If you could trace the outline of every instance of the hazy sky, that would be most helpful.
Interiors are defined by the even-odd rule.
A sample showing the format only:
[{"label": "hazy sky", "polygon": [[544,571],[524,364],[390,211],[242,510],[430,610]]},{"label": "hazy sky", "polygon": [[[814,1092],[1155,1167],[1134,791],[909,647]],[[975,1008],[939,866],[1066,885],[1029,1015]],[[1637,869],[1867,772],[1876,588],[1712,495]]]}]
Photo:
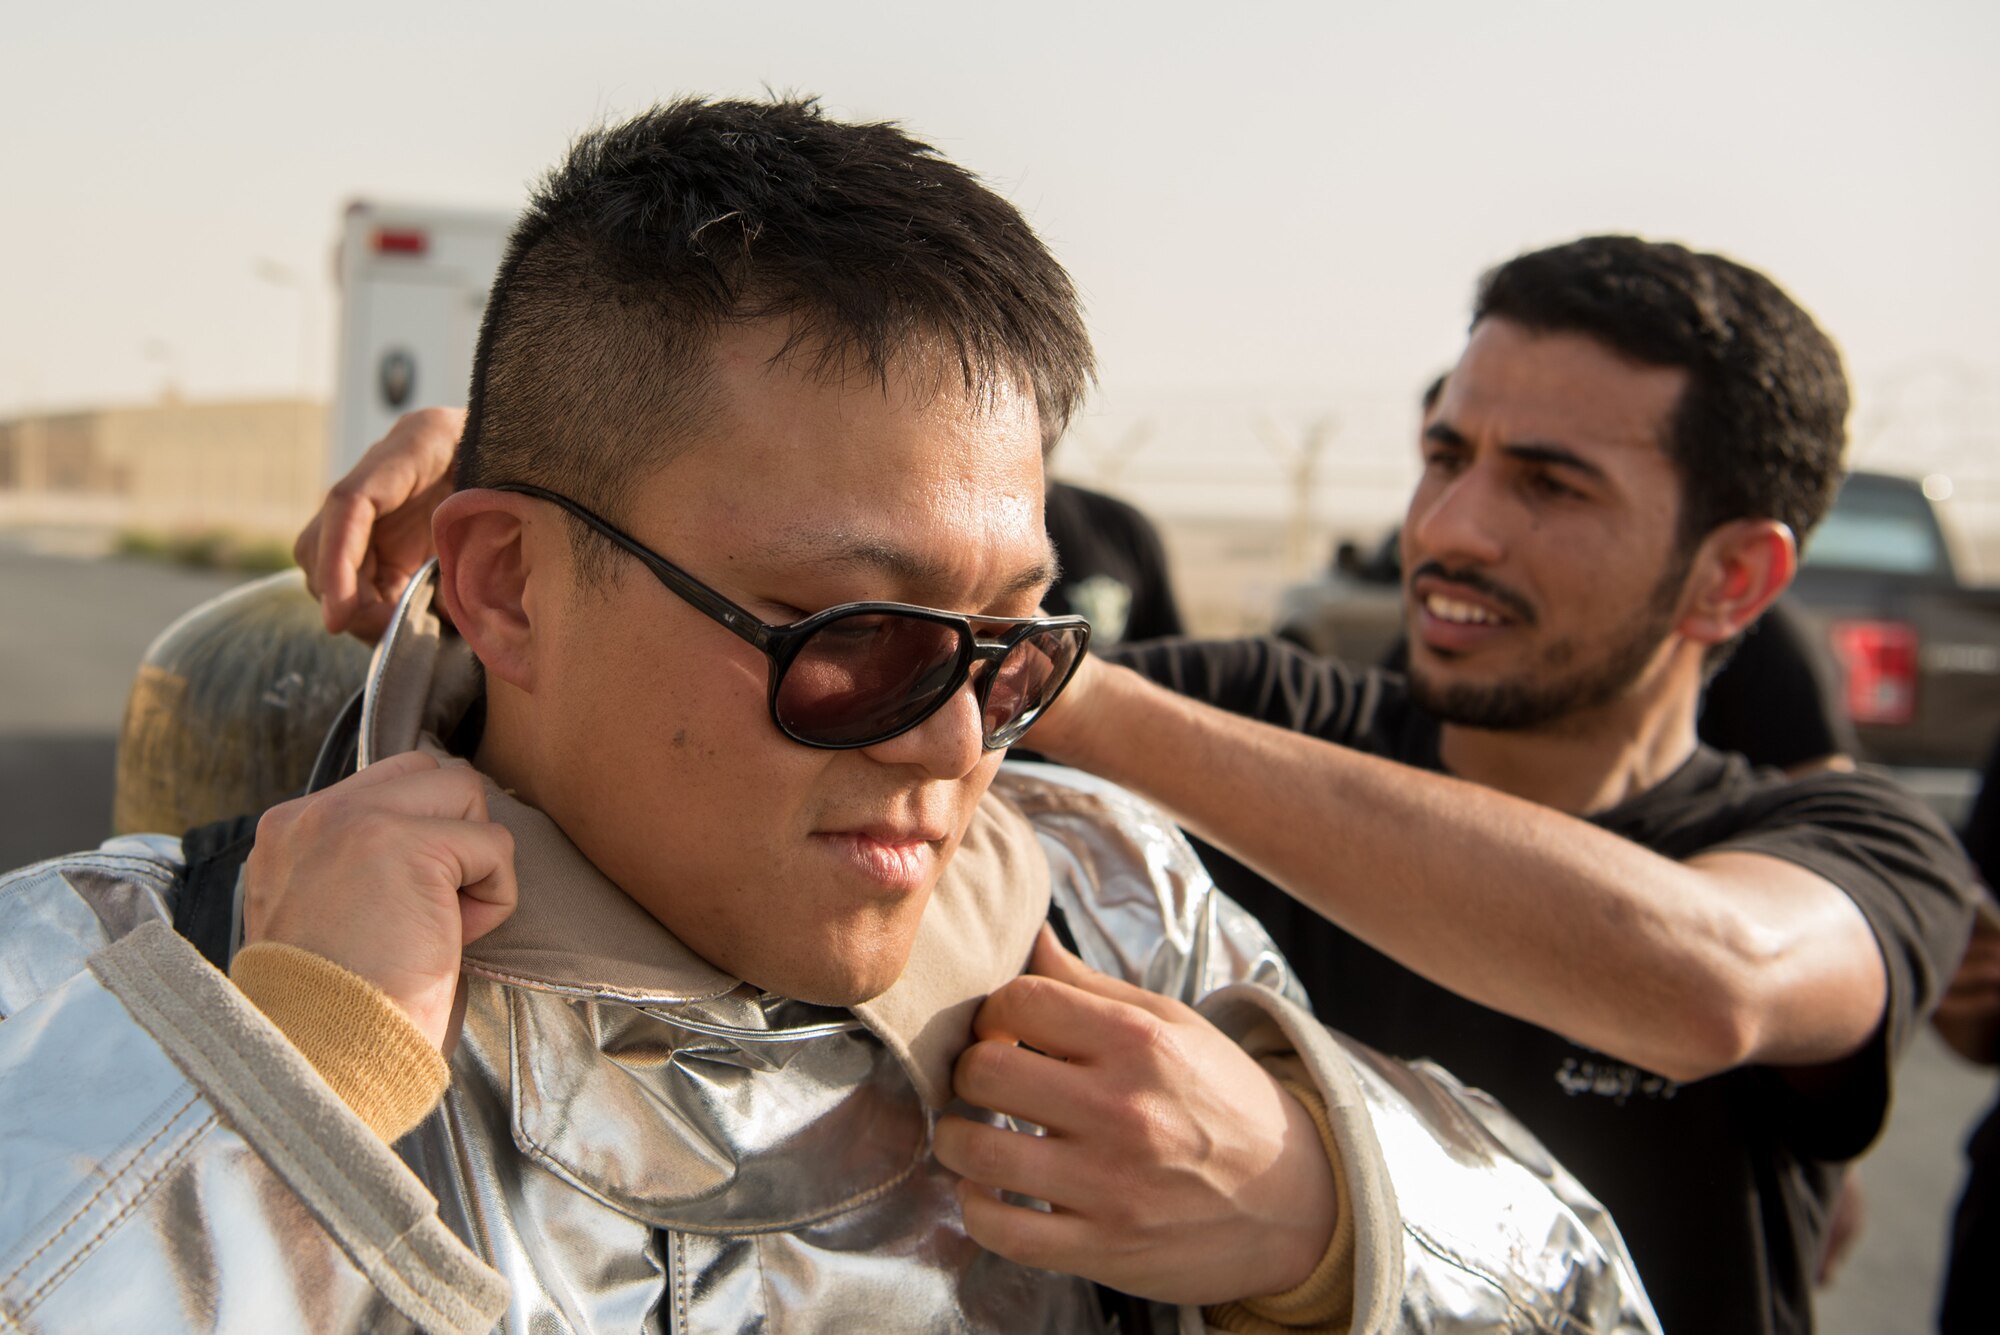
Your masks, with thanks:
[{"label": "hazy sky", "polygon": [[307,378],[317,393],[331,380],[331,252],[341,206],[351,197],[510,207],[580,127],[680,92],[816,91],[840,114],[899,119],[1013,197],[1071,268],[1086,295],[1103,365],[1103,411],[1203,397],[1397,409],[1455,353],[1473,276],[1518,249],[1591,231],[1628,230],[1726,251],[1770,271],[1835,332],[1864,391],[1882,400],[1939,376],[1991,398],[2000,378],[2000,4],[1977,0],[1906,3],[1567,3],[1087,4],[617,2],[434,4],[74,3],[13,6],[0,47],[0,411],[149,398],[170,375],[191,396],[292,392],[300,384],[301,293],[258,278],[259,260],[309,275]]}]

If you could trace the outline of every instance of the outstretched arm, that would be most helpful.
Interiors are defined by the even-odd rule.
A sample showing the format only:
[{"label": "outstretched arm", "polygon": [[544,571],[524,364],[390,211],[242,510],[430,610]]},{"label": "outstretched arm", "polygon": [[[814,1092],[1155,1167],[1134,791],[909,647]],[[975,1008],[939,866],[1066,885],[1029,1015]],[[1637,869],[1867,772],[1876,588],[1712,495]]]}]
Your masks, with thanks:
[{"label": "outstretched arm", "polygon": [[1749,1062],[1804,1066],[1832,1062],[1861,1048],[1883,1018],[1888,986],[1875,936],[1852,900],[1823,877],[1772,856],[1722,852],[1677,863],[1573,817],[1478,786],[1365,755],[1184,699],[1124,669],[1092,661],[1029,739],[1038,750],[1140,792],[1362,940],[1455,992],[1671,1078],[1689,1081]]}]

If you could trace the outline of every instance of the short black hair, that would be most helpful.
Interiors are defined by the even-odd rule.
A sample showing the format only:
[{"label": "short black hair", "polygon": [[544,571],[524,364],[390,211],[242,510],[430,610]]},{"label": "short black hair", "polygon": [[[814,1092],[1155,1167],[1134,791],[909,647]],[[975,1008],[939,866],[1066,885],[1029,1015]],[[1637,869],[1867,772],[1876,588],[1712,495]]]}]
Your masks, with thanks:
[{"label": "short black hair", "polygon": [[1679,533],[1686,550],[1719,525],[1740,518],[1770,518],[1787,523],[1802,544],[1831,503],[1842,474],[1850,393],[1837,348],[1806,312],[1766,276],[1727,258],[1628,236],[1592,236],[1518,257],[1490,271],[1478,285],[1472,323],[1499,317],[1539,333],[1583,333],[1640,362],[1686,369],[1690,376],[1663,444],[1683,481]]},{"label": "short black hair", "polygon": [[786,352],[807,352],[815,372],[836,376],[858,366],[881,380],[897,356],[934,345],[971,393],[1008,381],[1033,390],[1047,450],[1059,436],[1092,380],[1093,356],[1073,283],[1014,207],[970,174],[892,124],[833,121],[812,98],[762,101],[682,99],[582,135],[534,193],[497,272],[477,345],[467,419],[454,477],[460,488],[524,481],[556,489],[616,516],[629,488],[672,457],[675,435],[699,428],[710,410],[710,355],[725,326],[779,317],[793,322]]}]

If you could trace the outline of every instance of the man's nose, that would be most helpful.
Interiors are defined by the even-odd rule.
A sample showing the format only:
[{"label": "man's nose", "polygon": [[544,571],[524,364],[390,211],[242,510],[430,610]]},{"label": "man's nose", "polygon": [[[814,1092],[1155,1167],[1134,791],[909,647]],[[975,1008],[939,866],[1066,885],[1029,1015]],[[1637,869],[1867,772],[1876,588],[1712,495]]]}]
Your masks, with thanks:
[{"label": "man's nose", "polygon": [[1437,485],[1419,487],[1406,522],[1405,569],[1412,568],[1415,559],[1435,560],[1447,564],[1497,564],[1506,553],[1501,534],[1500,498],[1485,470],[1474,467]]},{"label": "man's nose", "polygon": [[933,779],[953,780],[965,777],[979,764],[985,754],[983,721],[975,690],[977,672],[916,728],[862,749],[879,763],[917,766]]}]

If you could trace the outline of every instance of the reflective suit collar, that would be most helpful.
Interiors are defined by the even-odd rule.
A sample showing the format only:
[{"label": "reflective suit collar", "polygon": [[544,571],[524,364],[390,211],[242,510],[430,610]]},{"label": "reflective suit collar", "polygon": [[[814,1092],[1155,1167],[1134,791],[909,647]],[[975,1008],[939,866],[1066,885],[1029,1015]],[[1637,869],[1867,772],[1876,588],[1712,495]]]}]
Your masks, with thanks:
[{"label": "reflective suit collar", "polygon": [[[854,1008],[854,1014],[896,1055],[928,1105],[939,1108],[951,1101],[951,1068],[970,1039],[971,1018],[984,996],[1022,971],[1050,902],[1050,874],[1046,857],[1027,819],[1010,803],[989,792],[931,898],[903,975],[885,993]],[[488,780],[489,811],[515,836],[520,902],[511,918],[465,951],[467,970],[515,986],[649,1006],[673,1006],[713,1000],[741,987],[740,981],[702,959],[598,871],[547,815],[505,794]],[[418,747],[445,755],[427,731],[446,729],[476,694],[478,673],[463,642],[444,628],[431,606],[435,565],[415,576],[371,665],[363,716],[363,756],[370,760]]]}]

